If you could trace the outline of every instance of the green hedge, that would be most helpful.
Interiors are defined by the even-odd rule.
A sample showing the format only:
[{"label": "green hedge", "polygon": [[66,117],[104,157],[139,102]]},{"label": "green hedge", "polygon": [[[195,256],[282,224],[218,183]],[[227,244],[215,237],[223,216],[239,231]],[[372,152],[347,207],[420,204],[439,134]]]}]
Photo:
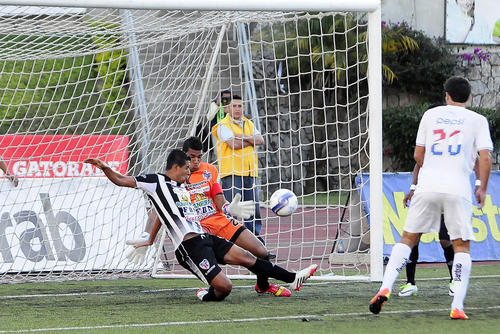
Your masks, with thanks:
[{"label": "green hedge", "polygon": [[[391,158],[393,162],[392,167],[393,171],[412,171],[415,164],[413,157],[417,132],[420,120],[423,114],[428,108],[429,104],[425,103],[402,107],[389,108],[383,111],[383,124],[384,156]],[[480,108],[468,108],[485,116],[488,120],[492,139],[496,150],[499,150],[500,136],[500,113],[495,110]]]}]

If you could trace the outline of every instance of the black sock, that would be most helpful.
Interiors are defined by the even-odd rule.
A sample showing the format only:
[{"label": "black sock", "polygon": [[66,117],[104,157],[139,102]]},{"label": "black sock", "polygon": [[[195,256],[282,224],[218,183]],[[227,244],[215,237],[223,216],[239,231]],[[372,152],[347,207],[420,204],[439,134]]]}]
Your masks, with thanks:
[{"label": "black sock", "polygon": [[267,276],[259,275],[257,275],[257,285],[259,289],[259,290],[264,291],[268,290],[270,285],[269,286],[269,281]]},{"label": "black sock", "polygon": [[295,278],[295,273],[290,272],[282,268],[267,261],[257,258],[255,264],[247,269],[254,273],[258,276],[270,277],[289,283],[293,282]]},{"label": "black sock", "polygon": [[452,245],[450,245],[450,246],[443,249],[450,276],[450,283],[453,279],[452,274],[453,261],[454,257],[454,250]]},{"label": "black sock", "polygon": [[409,258],[410,261],[406,266],[407,283],[411,283],[411,284],[415,285],[415,278],[416,266],[418,259],[419,256],[418,245],[417,245],[412,248]]},{"label": "black sock", "polygon": [[217,297],[215,294],[215,290],[211,285],[208,290],[208,293],[204,296],[202,300],[205,301],[221,301],[225,299],[225,295],[224,297]]}]

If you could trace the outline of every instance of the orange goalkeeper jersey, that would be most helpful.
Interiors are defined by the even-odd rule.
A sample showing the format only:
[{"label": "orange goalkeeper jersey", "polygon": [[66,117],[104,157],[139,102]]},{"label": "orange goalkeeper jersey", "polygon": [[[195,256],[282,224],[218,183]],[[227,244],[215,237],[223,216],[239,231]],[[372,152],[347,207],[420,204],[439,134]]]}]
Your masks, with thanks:
[{"label": "orange goalkeeper jersey", "polygon": [[217,181],[218,173],[217,169],[212,165],[201,161],[198,171],[192,172],[186,184],[186,187],[191,196],[191,200],[197,211],[199,219],[202,224],[206,221],[213,220],[219,218],[223,218],[227,221],[227,217],[222,212],[218,210],[213,199],[218,194],[222,194],[222,190]]}]

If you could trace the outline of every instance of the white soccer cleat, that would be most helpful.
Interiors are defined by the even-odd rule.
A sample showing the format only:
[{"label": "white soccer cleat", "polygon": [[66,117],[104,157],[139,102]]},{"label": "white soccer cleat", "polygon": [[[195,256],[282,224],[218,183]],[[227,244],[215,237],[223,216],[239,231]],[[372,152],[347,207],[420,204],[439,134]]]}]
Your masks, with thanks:
[{"label": "white soccer cleat", "polygon": [[408,283],[400,287],[402,289],[398,294],[398,296],[403,297],[407,297],[412,295],[415,296],[417,295],[418,290],[417,286],[410,283]]},{"label": "white soccer cleat", "polygon": [[449,296],[452,296],[453,298],[455,290],[454,282],[453,281],[449,283],[449,287],[448,292]]},{"label": "white soccer cleat", "polygon": [[297,291],[299,291],[302,286],[308,278],[310,278],[314,274],[318,267],[319,266],[315,264],[303,269],[296,273],[296,275],[295,279],[290,285],[290,289]]},{"label": "white soccer cleat", "polygon": [[203,297],[207,294],[208,294],[208,291],[202,288],[200,288],[197,292],[196,294],[198,298],[202,301],[203,301]]}]

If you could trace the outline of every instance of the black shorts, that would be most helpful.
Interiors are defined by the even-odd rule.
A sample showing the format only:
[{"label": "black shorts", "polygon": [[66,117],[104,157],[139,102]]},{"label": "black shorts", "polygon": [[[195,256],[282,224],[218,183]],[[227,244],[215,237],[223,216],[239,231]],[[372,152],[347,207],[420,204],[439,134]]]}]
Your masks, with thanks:
[{"label": "black shorts", "polygon": [[209,284],[216,275],[222,271],[218,264],[225,264],[223,259],[226,254],[234,244],[231,242],[214,235],[206,233],[189,239],[182,242],[176,250],[175,254],[178,261],[183,267],[191,272],[202,281]]},{"label": "black shorts", "polygon": [[441,218],[439,234],[439,240],[446,240],[450,241],[450,239],[447,228],[446,227],[444,219],[444,215],[442,213]]}]

